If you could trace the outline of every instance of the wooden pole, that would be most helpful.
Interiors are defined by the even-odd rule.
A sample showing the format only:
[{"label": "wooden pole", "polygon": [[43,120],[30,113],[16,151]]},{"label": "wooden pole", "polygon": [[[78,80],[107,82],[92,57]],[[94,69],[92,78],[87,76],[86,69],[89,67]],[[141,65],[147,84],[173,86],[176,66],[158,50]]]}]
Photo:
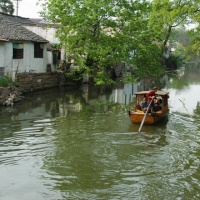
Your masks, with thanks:
[{"label": "wooden pole", "polygon": [[138,132],[140,132],[146,117],[149,110],[151,106],[152,102],[154,98],[153,97],[149,104],[147,108],[146,112],[140,125]]}]

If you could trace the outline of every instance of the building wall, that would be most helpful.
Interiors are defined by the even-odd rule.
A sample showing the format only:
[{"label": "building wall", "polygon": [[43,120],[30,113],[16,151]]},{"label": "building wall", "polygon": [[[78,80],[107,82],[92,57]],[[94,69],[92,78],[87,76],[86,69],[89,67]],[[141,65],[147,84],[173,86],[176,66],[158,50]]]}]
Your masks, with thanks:
[{"label": "building wall", "polygon": [[47,40],[52,44],[59,44],[59,41],[57,37],[56,39],[56,33],[57,29],[55,28],[44,27],[32,26],[25,26],[27,29],[46,39]]},{"label": "building wall", "polygon": [[5,42],[1,42],[0,40],[0,67],[4,67],[5,65]]},{"label": "building wall", "polygon": [[[27,29],[33,32],[49,41],[50,44],[60,44],[60,42],[58,38],[56,36],[56,31],[59,29],[57,28],[44,27],[32,26],[25,26]],[[61,48],[61,60],[66,60],[66,56],[65,49],[63,48]],[[50,56],[48,63],[52,65],[53,65],[51,58]]]},{"label": "building wall", "polygon": [[53,64],[53,55],[52,51],[47,51],[47,65],[48,63],[51,67],[51,70],[49,71],[56,71],[57,69],[58,64],[54,65],[56,64]]},{"label": "building wall", "polygon": [[8,74],[12,74],[13,71],[17,71],[19,73],[28,72],[32,72],[39,73],[46,72],[47,68],[47,55],[46,44],[44,44],[44,51],[43,58],[34,58],[34,43],[30,42],[28,42],[24,43],[24,54],[23,59],[13,59],[13,46],[12,42],[6,42],[5,45],[0,45],[0,67],[5,67],[5,73]]}]

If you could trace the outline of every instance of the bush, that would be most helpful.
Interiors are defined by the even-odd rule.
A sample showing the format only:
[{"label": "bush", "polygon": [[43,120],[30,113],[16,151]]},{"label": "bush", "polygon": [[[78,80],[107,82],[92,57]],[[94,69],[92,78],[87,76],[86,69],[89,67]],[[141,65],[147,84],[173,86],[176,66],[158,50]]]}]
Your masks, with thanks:
[{"label": "bush", "polygon": [[84,69],[77,68],[75,69],[74,69],[65,74],[67,79],[71,81],[80,82],[83,80],[84,70]]},{"label": "bush", "polygon": [[13,84],[12,77],[8,75],[7,75],[3,77],[0,77],[0,87],[7,87],[12,85]]}]

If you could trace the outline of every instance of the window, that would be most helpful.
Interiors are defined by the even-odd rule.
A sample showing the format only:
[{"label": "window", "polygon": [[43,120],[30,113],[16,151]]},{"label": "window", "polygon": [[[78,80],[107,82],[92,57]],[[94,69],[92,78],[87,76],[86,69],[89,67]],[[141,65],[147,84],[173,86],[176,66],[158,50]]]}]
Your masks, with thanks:
[{"label": "window", "polygon": [[40,43],[34,43],[34,58],[43,58],[43,54],[44,44]]},{"label": "window", "polygon": [[23,57],[23,53],[24,45],[20,43],[13,43],[13,59],[22,59]]}]

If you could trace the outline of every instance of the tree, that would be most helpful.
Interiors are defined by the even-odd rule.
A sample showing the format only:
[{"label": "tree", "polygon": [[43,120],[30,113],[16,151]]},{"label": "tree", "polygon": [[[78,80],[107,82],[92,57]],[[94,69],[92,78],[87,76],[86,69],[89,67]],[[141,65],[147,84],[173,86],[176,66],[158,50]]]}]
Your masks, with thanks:
[{"label": "tree", "polygon": [[[199,23],[200,21],[199,13],[200,11],[200,0],[153,0],[153,7],[149,21],[149,25],[154,33],[156,40],[160,41],[164,41],[163,44],[163,49],[165,48],[174,30],[176,31],[176,30],[182,26],[187,26],[192,23]],[[196,30],[190,31],[194,34],[192,38],[196,38],[195,42],[199,41],[200,44],[199,30],[199,26],[198,26],[194,29]],[[198,52],[199,46],[199,44],[194,43],[193,47],[191,46],[196,52]]]},{"label": "tree", "polygon": [[[159,48],[157,44],[152,42],[154,38],[151,32],[148,28],[148,19],[151,8],[151,4],[147,1],[135,0],[136,1],[124,0],[119,1],[113,0],[61,0],[50,0],[46,2],[47,12],[45,17],[54,22],[55,23],[60,23],[60,28],[57,33],[57,35],[63,45],[64,45],[69,56],[75,60],[75,64],[84,69],[86,73],[92,76],[97,84],[101,84],[110,82],[110,80],[106,73],[108,68],[113,68],[115,64],[125,61],[127,65],[134,66],[134,70],[133,79],[140,77],[156,75],[160,68],[159,69],[161,56]],[[130,53],[134,53],[133,57]]]},{"label": "tree", "polygon": [[190,36],[187,29],[184,27],[180,27],[176,28],[173,30],[172,31],[169,39],[170,43],[170,44],[176,42],[180,43],[185,47],[189,46],[190,44],[191,37]]},{"label": "tree", "polygon": [[10,14],[12,15],[14,12],[14,6],[12,1],[8,0],[0,0],[0,9],[3,13]]},{"label": "tree", "polygon": [[195,56],[200,56],[200,0],[196,0],[195,2],[196,2],[195,6],[193,6],[191,13],[191,22],[193,22],[196,26],[190,30],[190,34],[192,38],[191,43],[191,48],[188,49],[193,52]]},{"label": "tree", "polygon": [[199,0],[154,0],[152,1],[146,0],[61,0],[46,0],[45,6],[46,10],[45,17],[55,23],[59,23],[60,25],[57,35],[69,56],[75,60],[75,64],[79,66],[83,72],[92,76],[97,84],[101,84],[111,82],[107,74],[107,69],[113,68],[115,64],[119,63],[123,61],[134,70],[130,80],[136,80],[137,78],[154,77],[163,72],[164,68],[163,55],[173,29],[181,24],[199,20],[198,13]]}]

